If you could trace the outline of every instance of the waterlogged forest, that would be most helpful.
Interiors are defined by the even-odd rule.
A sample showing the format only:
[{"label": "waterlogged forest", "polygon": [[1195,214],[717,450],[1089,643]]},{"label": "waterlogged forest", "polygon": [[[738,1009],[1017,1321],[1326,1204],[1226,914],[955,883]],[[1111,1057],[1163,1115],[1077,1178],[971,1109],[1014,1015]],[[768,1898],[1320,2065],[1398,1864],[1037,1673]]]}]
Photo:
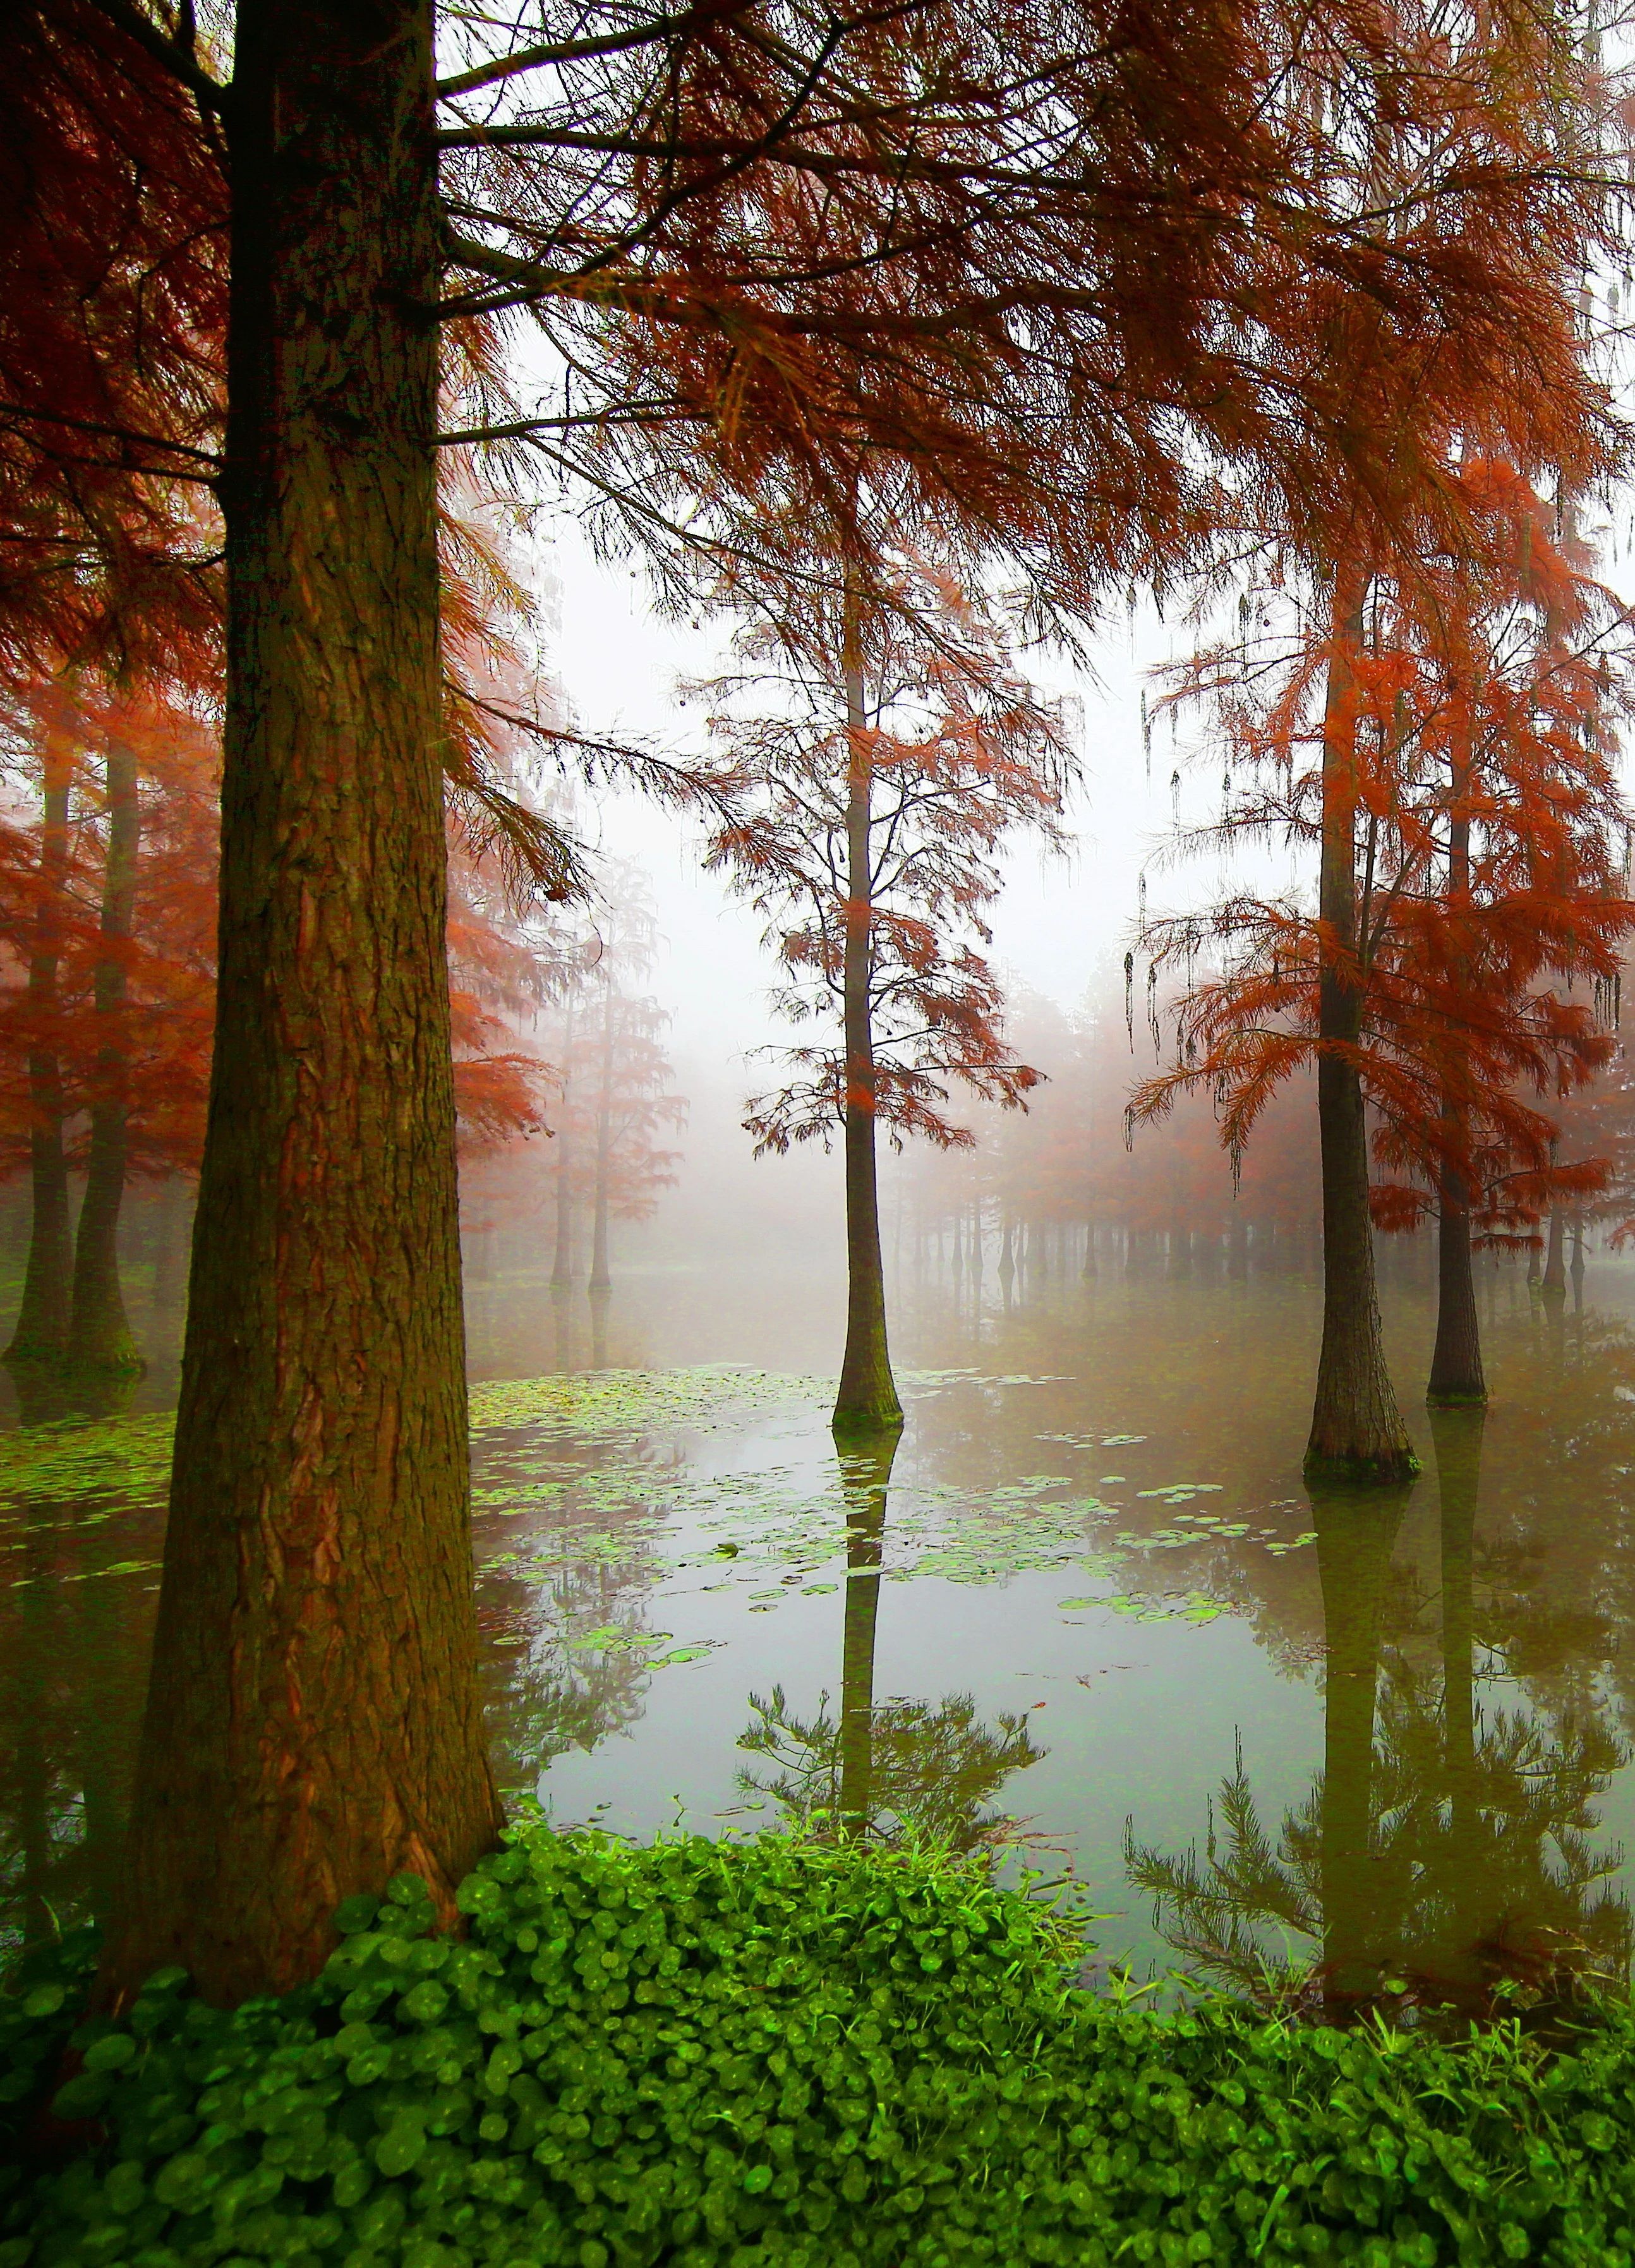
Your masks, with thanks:
[{"label": "waterlogged forest", "polygon": [[1635,937],[1631,27],[1602,3],[746,1],[440,8],[432,0],[15,0],[0,16],[0,2268],[1105,2268],[1115,2261],[1635,2268],[1635,1098],[1621,980]]}]

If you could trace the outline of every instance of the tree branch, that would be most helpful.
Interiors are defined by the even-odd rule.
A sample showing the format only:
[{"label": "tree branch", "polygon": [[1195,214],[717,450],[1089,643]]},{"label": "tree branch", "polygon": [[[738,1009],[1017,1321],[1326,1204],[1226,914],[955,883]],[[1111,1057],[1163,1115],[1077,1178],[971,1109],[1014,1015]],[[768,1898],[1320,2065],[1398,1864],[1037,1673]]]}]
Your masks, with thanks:
[{"label": "tree branch", "polygon": [[188,51],[168,37],[130,0],[90,0],[92,6],[141,48],[194,95],[203,107],[224,120],[230,114],[232,90],[205,71]]}]

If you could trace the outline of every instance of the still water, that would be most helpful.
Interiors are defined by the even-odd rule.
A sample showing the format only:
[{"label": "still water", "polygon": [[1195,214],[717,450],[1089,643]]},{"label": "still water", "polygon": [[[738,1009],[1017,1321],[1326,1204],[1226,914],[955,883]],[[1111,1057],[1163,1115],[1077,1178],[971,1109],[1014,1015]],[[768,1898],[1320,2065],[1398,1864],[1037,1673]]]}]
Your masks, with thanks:
[{"label": "still water", "polygon": [[[1406,1492],[1311,1495],[1299,1472],[1320,1299],[1308,1279],[1130,1274],[1104,1262],[1098,1275],[923,1281],[904,1290],[895,1338],[910,1421],[894,1460],[836,1457],[824,1378],[840,1324],[834,1287],[652,1270],[594,1304],[519,1272],[469,1286],[480,1601],[500,1778],[559,1822],[740,1833],[792,1819],[886,1837],[928,1833],[1079,1883],[1102,1962],[1162,1977],[1182,1965],[1240,1979],[1291,1962],[1327,2002],[1396,1995],[1477,2004],[1495,1979],[1568,1963],[1622,1974],[1631,1933],[1624,1846],[1635,1846],[1635,1267],[1598,1260],[1577,1303],[1545,1304],[1511,1265],[1483,1274],[1491,1410],[1414,1424],[1425,1469]],[[141,1410],[110,1421],[15,1430],[0,1440],[0,1932],[12,1943],[105,1906],[117,1853],[160,1551],[166,1417]],[[1432,1338],[1427,1292],[1400,1283],[1384,1297],[1392,1365],[1410,1408]],[[164,1401],[163,1359],[141,1399]]]}]

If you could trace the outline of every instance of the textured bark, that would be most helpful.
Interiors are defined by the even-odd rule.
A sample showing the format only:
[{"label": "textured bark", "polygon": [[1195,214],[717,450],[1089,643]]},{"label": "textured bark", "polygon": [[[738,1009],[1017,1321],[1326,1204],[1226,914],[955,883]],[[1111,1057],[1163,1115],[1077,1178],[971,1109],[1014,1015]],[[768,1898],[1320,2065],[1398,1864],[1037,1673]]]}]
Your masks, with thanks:
[{"label": "textured bark", "polygon": [[1347,1053],[1361,1034],[1361,998],[1354,964],[1359,947],[1355,840],[1358,806],[1353,685],[1344,652],[1359,638],[1365,578],[1344,570],[1336,578],[1333,619],[1335,652],[1329,672],[1322,748],[1322,828],[1319,912],[1332,941],[1321,981],[1318,1105],[1322,1169],[1324,1300],[1322,1336],[1307,1463],[1310,1471],[1389,1481],[1418,1469],[1384,1361],[1374,1278],[1365,1109],[1359,1070]]},{"label": "textured bark", "polygon": [[841,1691],[839,1822],[842,1834],[857,1837],[868,1831],[873,1807],[873,1692],[878,1614],[888,1486],[898,1439],[888,1432],[865,1451],[846,1455],[842,1463],[847,1507],[847,1563]]},{"label": "textured bark", "polygon": [[1331,2020],[1340,2020],[1377,1988],[1383,1934],[1373,1888],[1374,1733],[1382,1602],[1391,1553],[1405,1510],[1408,1491],[1401,1486],[1388,1491],[1339,1489],[1313,1491],[1312,1510],[1323,1609],[1326,1653],[1324,1768],[1320,1809],[1325,2005]]},{"label": "textured bark", "polygon": [[[880,1229],[876,1148],[876,1088],[872,1012],[872,762],[865,730],[865,718],[854,601],[848,593],[846,692],[850,744],[847,844],[847,899],[843,944],[844,1160],[848,1279],[847,1337],[833,1422],[838,1432],[867,1432],[900,1427],[903,1418],[889,1361]],[[956,1217],[955,1270],[959,1266]]]},{"label": "textured bark", "polygon": [[68,1359],[76,1370],[139,1371],[144,1366],[126,1314],[120,1278],[119,1227],[127,1174],[127,1051],[122,1022],[129,978],[123,954],[133,934],[140,827],[137,765],[134,750],[125,743],[111,743],[107,758],[107,837],[99,932],[103,946],[94,973],[94,1012],[105,1032],[97,1054],[97,1090],[92,1102],[86,1182],[77,1229]]},{"label": "textured bark", "polygon": [[4,1359],[12,1365],[51,1365],[66,1351],[70,1320],[72,1256],[67,1170],[63,1140],[63,1092],[59,1056],[48,1038],[48,1025],[57,1005],[63,892],[69,858],[68,821],[72,758],[66,715],[49,709],[41,749],[43,803],[39,896],[27,982],[28,1010],[36,1027],[27,1062],[31,1109],[30,1160],[33,1216],[19,1316]]},{"label": "textured bark", "polygon": [[432,157],[431,0],[243,0],[238,11],[232,157],[232,268],[226,478],[228,648],[217,1035],[193,1261],[170,1518],[123,1906],[107,1950],[103,1993],[115,2000],[158,1963],[181,1962],[213,2003],[295,1985],[327,1957],[335,1904],[413,1869],[450,1919],[454,1887],[499,1831],[477,1688],[447,982],[434,440],[438,223]]}]

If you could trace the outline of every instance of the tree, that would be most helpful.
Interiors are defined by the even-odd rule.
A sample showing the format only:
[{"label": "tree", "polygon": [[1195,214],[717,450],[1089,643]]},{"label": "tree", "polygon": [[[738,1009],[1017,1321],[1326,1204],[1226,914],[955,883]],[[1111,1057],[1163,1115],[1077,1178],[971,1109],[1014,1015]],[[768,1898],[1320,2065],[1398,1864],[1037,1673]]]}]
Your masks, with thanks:
[{"label": "tree", "polygon": [[[1519,13],[1450,72],[1440,26],[1348,2],[1332,18],[1425,143],[1411,223],[1382,250],[1336,195],[1324,134],[1274,94],[1309,19],[1187,7],[1129,40],[1112,10],[977,12],[924,0],[899,18],[777,22],[707,9],[515,41],[466,18],[469,60],[439,90],[452,123],[437,134],[430,0],[240,0],[229,86],[196,42],[194,17],[129,0],[22,9],[18,40],[54,68],[11,75],[57,198],[79,140],[109,138],[87,90],[145,104],[200,204],[145,192],[165,169],[117,168],[154,239],[115,271],[121,287],[204,246],[207,271],[144,397],[109,411],[107,509],[136,518],[190,478],[216,481],[225,526],[226,721],[218,1017],[152,1706],[135,1808],[130,1906],[107,1956],[110,1990],[179,1958],[217,1999],[296,1980],[320,1959],[335,1897],[414,1864],[446,1913],[455,1877],[497,1828],[474,1695],[444,920],[434,328],[537,309],[562,352],[558,398],[519,416],[474,342],[459,437],[572,472],[636,529],[703,540],[719,490],[844,497],[853,440],[945,502],[953,464],[972,529],[1027,549],[1064,592],[1203,538],[1200,450],[1310,490],[1340,458],[1384,475],[1404,451],[1404,424],[1359,431],[1298,283],[1325,266],[1397,313],[1395,362],[1408,403],[1455,332],[1466,372],[1525,353],[1537,384],[1583,405],[1587,391],[1536,315],[1593,188],[1550,140],[1572,76],[1544,20]],[[9,430],[24,477],[53,460],[49,365],[25,359]],[[842,208],[863,291],[833,294],[825,232]],[[212,423],[221,305],[232,279],[220,459]],[[1496,221],[1475,258],[1459,224],[1473,210]],[[80,325],[77,366],[100,375],[97,328]],[[85,232],[112,240],[106,197]]]},{"label": "tree", "polygon": [[[1325,1151],[1325,1324],[1309,1454],[1315,1462],[1389,1474],[1410,1458],[1380,1351],[1369,1234],[1373,1215],[1401,1226],[1440,1208],[1445,1299],[1432,1388],[1436,1399],[1476,1398],[1481,1388],[1469,1269],[1470,1223],[1514,1234],[1558,1192],[1587,1188],[1594,1171],[1554,1159],[1555,1121],[1525,1091],[1549,1101],[1589,1077],[1611,1051],[1590,1000],[1560,996],[1558,978],[1611,983],[1619,939],[1635,918],[1612,858],[1626,819],[1614,770],[1609,722],[1624,703],[1623,616],[1550,544],[1540,500],[1506,468],[1474,460],[1459,475],[1479,542],[1462,559],[1427,549],[1369,578],[1368,603],[1322,592],[1274,625],[1266,597],[1244,601],[1241,637],[1203,659],[1188,682],[1217,698],[1229,775],[1242,780],[1208,842],[1274,836],[1318,847],[1325,869],[1316,907],[1244,895],[1204,915],[1151,924],[1147,940],[1158,959],[1189,972],[1175,1007],[1176,1064],[1137,1088],[1135,1115],[1159,1116],[1188,1086],[1213,1092],[1224,1145],[1240,1152],[1275,1087],[1314,1057],[1332,1122]],[[1376,1113],[1375,1153],[1414,1179],[1384,1185],[1370,1211],[1366,1107]],[[1224,966],[1201,983],[1190,977],[1201,951],[1224,954]],[[1322,1086],[1325,1062],[1344,1071],[1344,1095]],[[1337,762],[1348,773],[1343,797],[1332,786]]]},{"label": "tree", "polygon": [[[1038,1078],[1005,1044],[998,980],[972,944],[988,940],[983,916],[1000,887],[994,855],[1008,831],[1027,825],[1053,843],[1071,759],[1057,725],[1012,671],[999,630],[931,561],[899,552],[902,606],[865,609],[851,585],[834,602],[785,586],[765,624],[738,641],[749,671],[711,686],[713,731],[731,756],[740,815],[711,838],[706,865],[725,872],[770,924],[766,935],[789,976],[777,1005],[798,1025],[819,1019],[839,1025],[839,1036],[789,1049],[796,1078],[752,1102],[746,1123],[762,1152],[814,1139],[843,1141],[849,1298],[846,1345],[834,1416],[836,1429],[866,1431],[902,1423],[888,1357],[877,1187],[876,1128],[897,1144],[916,1134],[942,1147],[970,1147],[974,1138],[946,1114],[954,1084],[986,1101],[1019,1106]],[[746,713],[746,703],[773,695],[770,713]]]}]

